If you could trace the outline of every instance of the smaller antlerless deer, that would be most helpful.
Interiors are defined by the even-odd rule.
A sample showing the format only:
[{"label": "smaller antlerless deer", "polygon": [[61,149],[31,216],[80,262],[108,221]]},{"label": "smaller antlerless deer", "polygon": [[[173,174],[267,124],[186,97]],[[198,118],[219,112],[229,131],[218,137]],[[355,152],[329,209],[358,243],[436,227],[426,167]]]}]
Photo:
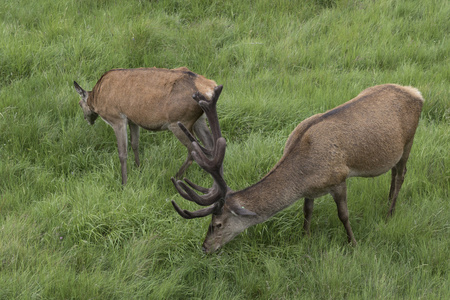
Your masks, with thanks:
[{"label": "smaller antlerless deer", "polygon": [[229,188],[223,178],[222,165],[225,153],[226,141],[221,135],[216,109],[216,103],[223,87],[217,86],[210,102],[199,92],[193,96],[205,112],[209,121],[214,141],[212,152],[200,146],[184,127],[180,124],[192,142],[194,150],[192,154],[197,163],[214,178],[213,186],[209,189],[198,186],[185,179],[189,186],[205,195],[199,195],[182,181],[171,179],[181,196],[207,208],[192,212],[180,209],[173,200],[172,203],[179,214],[186,219],[213,215],[203,246],[205,253],[214,252],[248,227],[263,222],[304,196],[304,232],[309,233],[314,198],[330,193],[337,205],[338,215],[346,230],[349,243],[356,244],[349,220],[347,205],[346,179],[350,177],[374,177],[391,170],[392,176],[389,198],[391,202],[389,216],[393,212],[398,194],[406,172],[406,164],[411,148],[424,101],[418,89],[391,84],[385,84],[366,89],[355,98],[327,112],[315,115],[301,122],[289,136],[281,159],[263,179],[248,188],[235,192]]},{"label": "smaller antlerless deer", "polygon": [[136,166],[140,164],[138,151],[139,135],[139,127],[152,131],[169,130],[188,148],[188,157],[176,175],[178,179],[193,161],[190,153],[193,149],[189,140],[178,126],[176,122],[181,122],[186,125],[187,129],[193,131],[206,147],[212,147],[212,141],[202,109],[192,98],[193,93],[198,92],[208,95],[212,95],[216,83],[190,71],[184,67],[176,69],[143,68],[135,69],[116,69],[106,72],[98,81],[92,91],[85,91],[74,81],[75,88],[82,98],[79,103],[83,110],[85,119],[89,124],[93,125],[98,115],[113,128],[117,139],[118,149],[121,166],[122,184],[127,184],[127,133],[126,124],[130,127],[131,143],[135,158]]}]

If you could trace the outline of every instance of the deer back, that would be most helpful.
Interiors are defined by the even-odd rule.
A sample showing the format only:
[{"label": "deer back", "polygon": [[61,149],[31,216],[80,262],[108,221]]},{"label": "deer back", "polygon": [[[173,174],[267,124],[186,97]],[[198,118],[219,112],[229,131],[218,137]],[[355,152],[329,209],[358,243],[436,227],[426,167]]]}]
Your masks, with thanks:
[{"label": "deer back", "polygon": [[325,113],[316,115],[299,124],[287,141],[282,160],[288,157],[297,158],[299,165],[307,171],[318,168],[333,168],[343,164],[348,170],[347,176],[377,176],[388,171],[400,158],[406,145],[412,142],[418,124],[423,103],[422,97],[416,89],[390,84],[373,87],[365,90],[355,98]]},{"label": "deer back", "polygon": [[125,69],[115,69],[107,72],[100,78],[90,94],[87,102],[89,106],[107,122],[114,123],[115,119],[125,117],[143,128],[151,130],[164,130],[168,124],[179,121],[191,126],[204,112],[192,98],[193,92],[200,91],[207,95],[211,95],[217,83],[182,67],[174,70],[155,68]]}]

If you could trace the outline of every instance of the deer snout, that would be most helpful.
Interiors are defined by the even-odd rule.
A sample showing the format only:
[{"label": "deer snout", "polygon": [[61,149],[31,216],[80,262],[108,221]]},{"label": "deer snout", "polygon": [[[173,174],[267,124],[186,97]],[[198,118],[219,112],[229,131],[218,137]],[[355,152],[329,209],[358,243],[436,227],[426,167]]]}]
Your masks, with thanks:
[{"label": "deer snout", "polygon": [[203,243],[202,248],[203,253],[205,254],[209,254],[213,252],[215,252],[210,250],[212,249],[205,244],[207,243]]},{"label": "deer snout", "polygon": [[216,251],[213,248],[215,247],[208,246],[205,241],[202,246],[202,250],[204,254],[210,254]]},{"label": "deer snout", "polygon": [[202,250],[204,254],[211,254],[216,252],[220,249],[222,245],[218,244],[213,244],[208,246],[206,242],[202,244]]}]

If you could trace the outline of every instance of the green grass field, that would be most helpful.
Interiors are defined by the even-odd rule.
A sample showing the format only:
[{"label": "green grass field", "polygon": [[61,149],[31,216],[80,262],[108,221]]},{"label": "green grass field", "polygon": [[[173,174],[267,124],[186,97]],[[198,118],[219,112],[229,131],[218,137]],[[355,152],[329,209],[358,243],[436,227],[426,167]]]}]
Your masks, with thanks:
[{"label": "green grass field", "polygon": [[[80,0],[1,0],[0,5],[0,299],[428,299],[450,299],[450,91],[450,4],[447,0],[411,1],[381,0],[225,1],[203,0],[146,1]],[[123,189],[120,183],[120,167],[113,130],[101,120],[91,127],[84,120],[72,81],[90,90],[104,72],[113,68],[154,67],[169,68],[184,66],[225,86],[217,110],[228,146],[224,166],[226,180],[232,189],[243,188],[259,180],[280,159],[287,136],[302,119],[332,108],[354,97],[365,88],[381,83],[394,83],[417,86],[426,100],[408,165],[408,171],[393,218],[386,222],[390,174],[371,179],[353,178],[348,181],[350,221],[358,243],[355,248],[345,245],[346,235],[331,196],[316,199],[310,237],[302,237],[302,200],[265,222],[250,228],[224,247],[218,254],[203,255],[201,246],[210,218],[184,220],[176,213],[169,201],[173,199],[186,209],[199,208],[178,195],[170,180],[185,159],[186,150],[170,132],[141,132],[141,168],[136,168],[129,152],[128,183]],[[194,164],[185,175],[198,184],[210,185],[210,177]]]}]

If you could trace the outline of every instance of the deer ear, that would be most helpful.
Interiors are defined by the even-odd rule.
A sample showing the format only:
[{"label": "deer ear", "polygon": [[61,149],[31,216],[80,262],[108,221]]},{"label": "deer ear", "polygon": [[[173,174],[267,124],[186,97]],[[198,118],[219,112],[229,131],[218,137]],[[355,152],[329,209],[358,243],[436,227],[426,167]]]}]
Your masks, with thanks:
[{"label": "deer ear", "polygon": [[74,86],[77,92],[81,97],[84,102],[86,102],[87,98],[88,98],[88,93],[80,86],[79,85],[75,80],[74,82]]},{"label": "deer ear", "polygon": [[230,201],[232,202],[228,203],[227,204],[231,212],[236,215],[243,216],[254,216],[258,215],[254,212],[247,209],[246,208],[235,201]]}]

